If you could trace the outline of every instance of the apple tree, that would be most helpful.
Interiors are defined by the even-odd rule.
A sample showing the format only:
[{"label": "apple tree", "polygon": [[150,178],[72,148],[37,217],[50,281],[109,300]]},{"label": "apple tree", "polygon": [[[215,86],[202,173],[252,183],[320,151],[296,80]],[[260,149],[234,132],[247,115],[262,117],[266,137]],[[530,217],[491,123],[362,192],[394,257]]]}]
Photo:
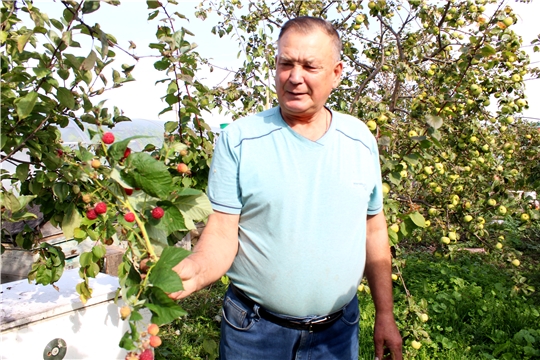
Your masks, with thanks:
[{"label": "apple tree", "polygon": [[[149,50],[156,58],[155,69],[167,74],[156,73],[157,81],[167,83],[167,89],[163,97],[168,106],[160,112],[176,111],[178,121],[165,123],[163,146],[159,148],[149,143],[141,152],[131,151],[130,142],[145,135],[117,140],[109,129],[123,121],[130,121],[117,107],[108,108],[105,101],[96,101],[96,97],[135,80],[131,74],[139,59],[133,55],[133,64],[115,64],[116,51],[124,51],[113,35],[108,33],[98,24],[90,25],[84,18],[104,6],[119,6],[118,0],[78,1],[65,0],[57,4],[64,10],[59,18],[51,18],[29,1],[3,1],[0,11],[1,103],[1,163],[10,164],[14,171],[2,170],[1,209],[2,222],[23,222],[37,217],[27,209],[36,205],[43,214],[43,222],[33,229],[26,224],[21,232],[12,235],[2,228],[2,238],[40,255],[27,277],[39,284],[54,284],[62,275],[65,257],[60,248],[42,241],[41,226],[47,222],[60,227],[66,239],[93,240],[93,249],[80,255],[80,274],[82,281],[76,289],[83,304],[93,295],[88,279],[97,275],[108,245],[116,238],[127,244],[123,261],[119,267],[120,292],[124,305],[120,314],[130,322],[130,329],[121,340],[121,346],[135,353],[148,349],[148,340],[141,337],[137,322],[142,319],[140,310],[144,308],[151,310],[153,323],[159,325],[167,323],[185,313],[177,303],[168,298],[167,293],[182,290],[181,278],[171,269],[189,252],[174,245],[199,221],[204,221],[212,209],[204,193],[214,135],[201,116],[201,110],[209,107],[211,95],[206,87],[193,79],[200,59],[188,37],[192,33],[179,25],[185,17],[168,9],[176,2],[147,1],[150,21],[160,16],[155,42],[149,45]],[[71,122],[90,135],[91,143],[68,146],[63,143],[59,129],[66,127]],[[143,259],[147,260],[144,272],[140,264]]]},{"label": "apple tree", "polygon": [[[388,222],[390,240],[398,255],[394,261],[397,274],[404,262],[398,257],[403,249],[418,242],[446,255],[462,248],[480,247],[490,252],[498,253],[507,264],[518,264],[519,253],[504,242],[504,222],[510,219],[518,222],[523,230],[540,217],[532,201],[532,192],[540,190],[537,165],[540,161],[540,134],[533,124],[519,116],[528,106],[524,80],[530,75],[529,58],[523,48],[522,38],[512,29],[519,19],[507,2],[491,0],[421,1],[261,1],[244,2],[232,0],[223,2],[202,2],[196,14],[204,20],[210,11],[218,13],[220,20],[211,30],[220,37],[229,36],[239,42],[239,55],[244,61],[229,86],[213,89],[217,99],[227,105],[233,118],[277,105],[275,90],[271,84],[275,66],[276,42],[280,27],[288,19],[304,15],[322,17],[332,22],[342,37],[344,70],[341,86],[332,93],[328,103],[333,109],[353,115],[366,123],[378,140],[385,188],[385,211]],[[421,314],[409,322],[405,333],[418,339],[429,335],[421,332],[421,315],[427,304],[411,302],[410,314]]]}]

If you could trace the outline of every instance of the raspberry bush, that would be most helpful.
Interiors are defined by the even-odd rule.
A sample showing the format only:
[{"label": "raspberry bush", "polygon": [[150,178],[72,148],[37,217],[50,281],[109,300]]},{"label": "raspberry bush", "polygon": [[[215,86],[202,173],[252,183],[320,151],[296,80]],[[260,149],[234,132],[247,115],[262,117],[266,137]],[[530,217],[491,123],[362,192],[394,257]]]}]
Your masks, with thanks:
[{"label": "raspberry bush", "polygon": [[[43,221],[61,227],[66,239],[93,240],[93,249],[80,255],[80,274],[82,281],[75,287],[83,303],[93,296],[88,279],[97,276],[109,245],[116,241],[126,245],[126,251],[118,270],[120,285],[119,293],[124,304],[119,311],[122,318],[129,322],[129,329],[119,342],[132,359],[153,359],[152,347],[159,346],[161,341],[154,326],[151,335],[140,331],[141,309],[149,309],[155,327],[168,323],[186,312],[166,295],[182,289],[181,278],[171,269],[190,252],[175,246],[198,221],[204,221],[212,210],[204,192],[213,146],[214,135],[201,117],[201,110],[208,106],[208,90],[192,78],[200,60],[185,36],[190,32],[182,28],[175,29],[175,20],[185,20],[180,13],[170,15],[162,3],[148,0],[149,20],[160,14],[169,21],[159,25],[155,43],[149,45],[157,60],[154,68],[167,74],[158,76],[169,85],[165,97],[167,107],[159,113],[175,111],[178,121],[166,123],[162,147],[149,144],[139,153],[129,147],[131,140],[146,138],[142,136],[119,139],[111,131],[117,123],[130,120],[117,107],[107,108],[105,101],[95,102],[94,97],[133,81],[131,73],[138,59],[133,55],[133,64],[118,66],[114,63],[115,51],[124,51],[113,36],[99,26],[86,23],[83,15],[98,11],[101,6],[118,6],[117,1],[63,1],[57,5],[65,8],[60,19],[52,19],[28,1],[2,1],[0,31],[2,85],[1,122],[2,163],[14,165],[14,172],[3,171],[1,193],[2,221],[18,222],[37,218],[28,208],[37,205],[43,214]],[[2,239],[11,239],[16,246],[36,252],[39,256],[27,278],[39,284],[53,284],[61,277],[65,264],[62,249],[40,241],[39,225],[35,230],[27,226],[20,232],[12,235],[2,229]],[[71,122],[88,133],[91,143],[68,146],[63,143],[59,130]],[[92,46],[81,56],[81,38],[92,39]],[[190,171],[179,173],[176,166],[189,163]],[[140,265],[143,258],[147,261],[144,274]]]}]

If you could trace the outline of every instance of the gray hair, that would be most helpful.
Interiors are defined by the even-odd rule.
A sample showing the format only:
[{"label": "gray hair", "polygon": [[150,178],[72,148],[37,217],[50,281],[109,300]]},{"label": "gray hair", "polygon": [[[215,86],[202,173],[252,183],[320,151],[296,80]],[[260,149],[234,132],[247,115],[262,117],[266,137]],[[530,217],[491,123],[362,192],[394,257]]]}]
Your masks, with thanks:
[{"label": "gray hair", "polygon": [[305,33],[309,33],[317,29],[322,31],[328,35],[332,40],[334,46],[336,62],[340,60],[341,56],[342,44],[340,37],[338,33],[331,23],[321,18],[306,16],[300,16],[287,21],[282,27],[278,38],[278,42],[286,32],[293,30]]}]

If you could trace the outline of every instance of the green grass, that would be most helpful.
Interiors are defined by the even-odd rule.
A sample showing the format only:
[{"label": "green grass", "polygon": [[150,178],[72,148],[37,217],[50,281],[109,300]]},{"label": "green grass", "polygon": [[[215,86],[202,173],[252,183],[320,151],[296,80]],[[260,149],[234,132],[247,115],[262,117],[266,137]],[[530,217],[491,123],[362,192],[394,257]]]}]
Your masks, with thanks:
[{"label": "green grass", "polygon": [[[501,255],[458,253],[453,258],[436,256],[424,251],[415,251],[399,258],[404,260],[403,275],[410,297],[406,297],[406,290],[399,281],[394,283],[395,314],[404,339],[404,349],[405,359],[536,359],[540,358],[540,305],[537,292],[527,293],[521,291],[531,285],[540,290],[540,280],[537,248],[522,257],[522,266],[518,269],[508,263]],[[220,307],[225,286],[219,282],[182,302],[189,315],[166,327],[163,332],[163,344],[157,351],[157,359],[216,359],[219,340],[219,323]],[[361,314],[359,359],[373,359],[373,345],[372,341],[374,308],[370,295],[364,291],[359,294]],[[412,340],[420,341],[423,345],[418,351],[409,346]],[[428,322],[421,322],[419,313],[426,313],[430,316]],[[519,285],[520,278],[526,278],[523,283]]]}]

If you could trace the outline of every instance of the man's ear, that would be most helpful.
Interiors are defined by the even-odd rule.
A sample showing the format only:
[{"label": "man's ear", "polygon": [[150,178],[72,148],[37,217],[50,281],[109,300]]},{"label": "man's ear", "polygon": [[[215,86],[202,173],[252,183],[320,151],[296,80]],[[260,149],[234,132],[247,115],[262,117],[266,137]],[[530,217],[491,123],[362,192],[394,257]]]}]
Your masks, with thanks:
[{"label": "man's ear", "polygon": [[340,61],[336,63],[334,68],[333,71],[334,79],[333,84],[333,88],[337,88],[339,86],[343,69],[343,63],[344,62]]}]

